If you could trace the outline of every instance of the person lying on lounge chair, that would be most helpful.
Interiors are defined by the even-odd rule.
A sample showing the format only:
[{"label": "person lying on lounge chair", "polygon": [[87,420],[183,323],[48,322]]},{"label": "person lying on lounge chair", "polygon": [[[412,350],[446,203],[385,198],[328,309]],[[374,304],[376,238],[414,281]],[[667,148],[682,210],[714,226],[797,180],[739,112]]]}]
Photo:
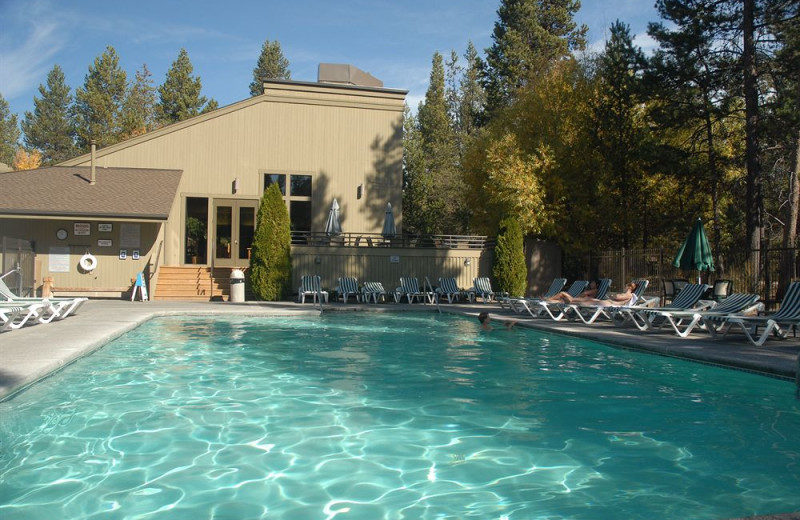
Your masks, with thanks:
[{"label": "person lying on lounge chair", "polygon": [[598,285],[596,281],[591,281],[586,289],[579,294],[581,295],[574,297],[564,290],[551,297],[543,301],[552,302],[573,303],[573,302],[577,303],[581,301],[594,299],[597,294],[598,289]]},{"label": "person lying on lounge chair", "polygon": [[638,284],[630,281],[625,287],[625,291],[610,295],[606,299],[586,298],[573,298],[571,303],[582,305],[609,306],[631,306],[636,304],[637,297],[634,293]]}]

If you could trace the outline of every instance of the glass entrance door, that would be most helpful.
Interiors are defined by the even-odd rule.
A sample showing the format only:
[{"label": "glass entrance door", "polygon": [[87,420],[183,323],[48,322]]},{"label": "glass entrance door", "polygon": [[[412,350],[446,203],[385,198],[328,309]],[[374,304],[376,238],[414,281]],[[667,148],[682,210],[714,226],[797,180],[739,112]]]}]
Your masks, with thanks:
[{"label": "glass entrance door", "polygon": [[225,267],[245,267],[249,262],[250,251],[254,235],[255,223],[258,201],[254,200],[224,199],[214,199],[214,252],[214,265]]}]

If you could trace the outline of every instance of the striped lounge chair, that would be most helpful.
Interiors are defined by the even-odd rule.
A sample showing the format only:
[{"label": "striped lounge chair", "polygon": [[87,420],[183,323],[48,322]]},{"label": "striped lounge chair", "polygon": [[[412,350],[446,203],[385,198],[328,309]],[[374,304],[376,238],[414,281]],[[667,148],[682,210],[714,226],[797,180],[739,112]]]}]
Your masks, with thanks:
[{"label": "striped lounge chair", "polygon": [[[740,329],[750,343],[756,346],[762,346],[773,332],[776,337],[783,339],[787,336],[789,331],[800,325],[800,282],[792,282],[789,286],[778,311],[770,315],[762,316],[739,316],[735,315],[721,316],[713,316],[706,319],[707,330],[711,333],[712,337],[725,337],[733,329]],[[763,327],[763,331],[759,336],[758,331],[759,327]]]},{"label": "striped lounge chair", "polygon": [[455,278],[451,277],[441,277],[438,279],[439,287],[435,290],[437,298],[446,297],[449,303],[453,303],[453,301],[460,301],[461,297],[466,295],[465,291],[459,289]]},{"label": "striped lounge chair", "polygon": [[381,282],[365,282],[362,288],[362,300],[366,303],[372,301],[377,304],[379,300],[385,301],[388,292],[384,288]]},{"label": "striped lounge chair", "polygon": [[318,275],[303,275],[301,278],[301,284],[298,290],[298,299],[300,303],[305,303],[306,296],[311,296],[313,300],[313,304],[317,302],[317,298],[320,296],[323,302],[328,303],[328,292],[321,290],[321,277]]},{"label": "striped lounge chair", "polygon": [[341,299],[346,304],[350,296],[353,296],[357,302],[361,302],[361,292],[359,291],[358,280],[354,277],[340,277],[338,280],[338,284],[336,291],[337,300]]}]

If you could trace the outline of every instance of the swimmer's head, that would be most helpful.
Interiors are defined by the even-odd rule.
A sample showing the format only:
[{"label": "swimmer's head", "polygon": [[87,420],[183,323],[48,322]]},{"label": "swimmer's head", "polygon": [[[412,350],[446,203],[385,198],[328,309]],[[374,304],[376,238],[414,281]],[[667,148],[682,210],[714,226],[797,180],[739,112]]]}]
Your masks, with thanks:
[{"label": "swimmer's head", "polygon": [[489,315],[487,312],[483,312],[478,315],[478,319],[481,324],[485,324],[489,319]]}]

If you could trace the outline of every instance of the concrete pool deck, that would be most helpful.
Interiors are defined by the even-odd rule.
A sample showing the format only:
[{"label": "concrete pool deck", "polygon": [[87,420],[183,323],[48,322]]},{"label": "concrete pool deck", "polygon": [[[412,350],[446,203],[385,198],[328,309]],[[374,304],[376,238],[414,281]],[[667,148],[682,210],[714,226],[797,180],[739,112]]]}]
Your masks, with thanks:
[{"label": "concrete pool deck", "polygon": [[[239,303],[217,302],[132,302],[117,300],[91,300],[84,305],[76,315],[47,324],[38,324],[0,333],[0,400],[81,357],[90,353],[153,317],[183,315],[293,316],[319,314],[319,308],[309,303],[303,305],[290,302],[253,302]],[[518,326],[594,340],[621,347],[759,373],[788,380],[796,380],[800,350],[800,338],[791,337],[786,340],[769,339],[763,347],[754,347],[740,334],[732,334],[724,340],[713,340],[703,331],[683,340],[666,330],[644,333],[635,328],[617,327],[609,323],[597,323],[591,326],[573,322],[556,322],[549,319],[536,319],[516,314],[497,305],[478,304],[443,304],[439,306],[442,312],[472,316],[487,310],[496,321],[515,319]],[[407,304],[349,304],[331,303],[323,306],[325,312],[358,312],[437,311],[437,305]]]}]

